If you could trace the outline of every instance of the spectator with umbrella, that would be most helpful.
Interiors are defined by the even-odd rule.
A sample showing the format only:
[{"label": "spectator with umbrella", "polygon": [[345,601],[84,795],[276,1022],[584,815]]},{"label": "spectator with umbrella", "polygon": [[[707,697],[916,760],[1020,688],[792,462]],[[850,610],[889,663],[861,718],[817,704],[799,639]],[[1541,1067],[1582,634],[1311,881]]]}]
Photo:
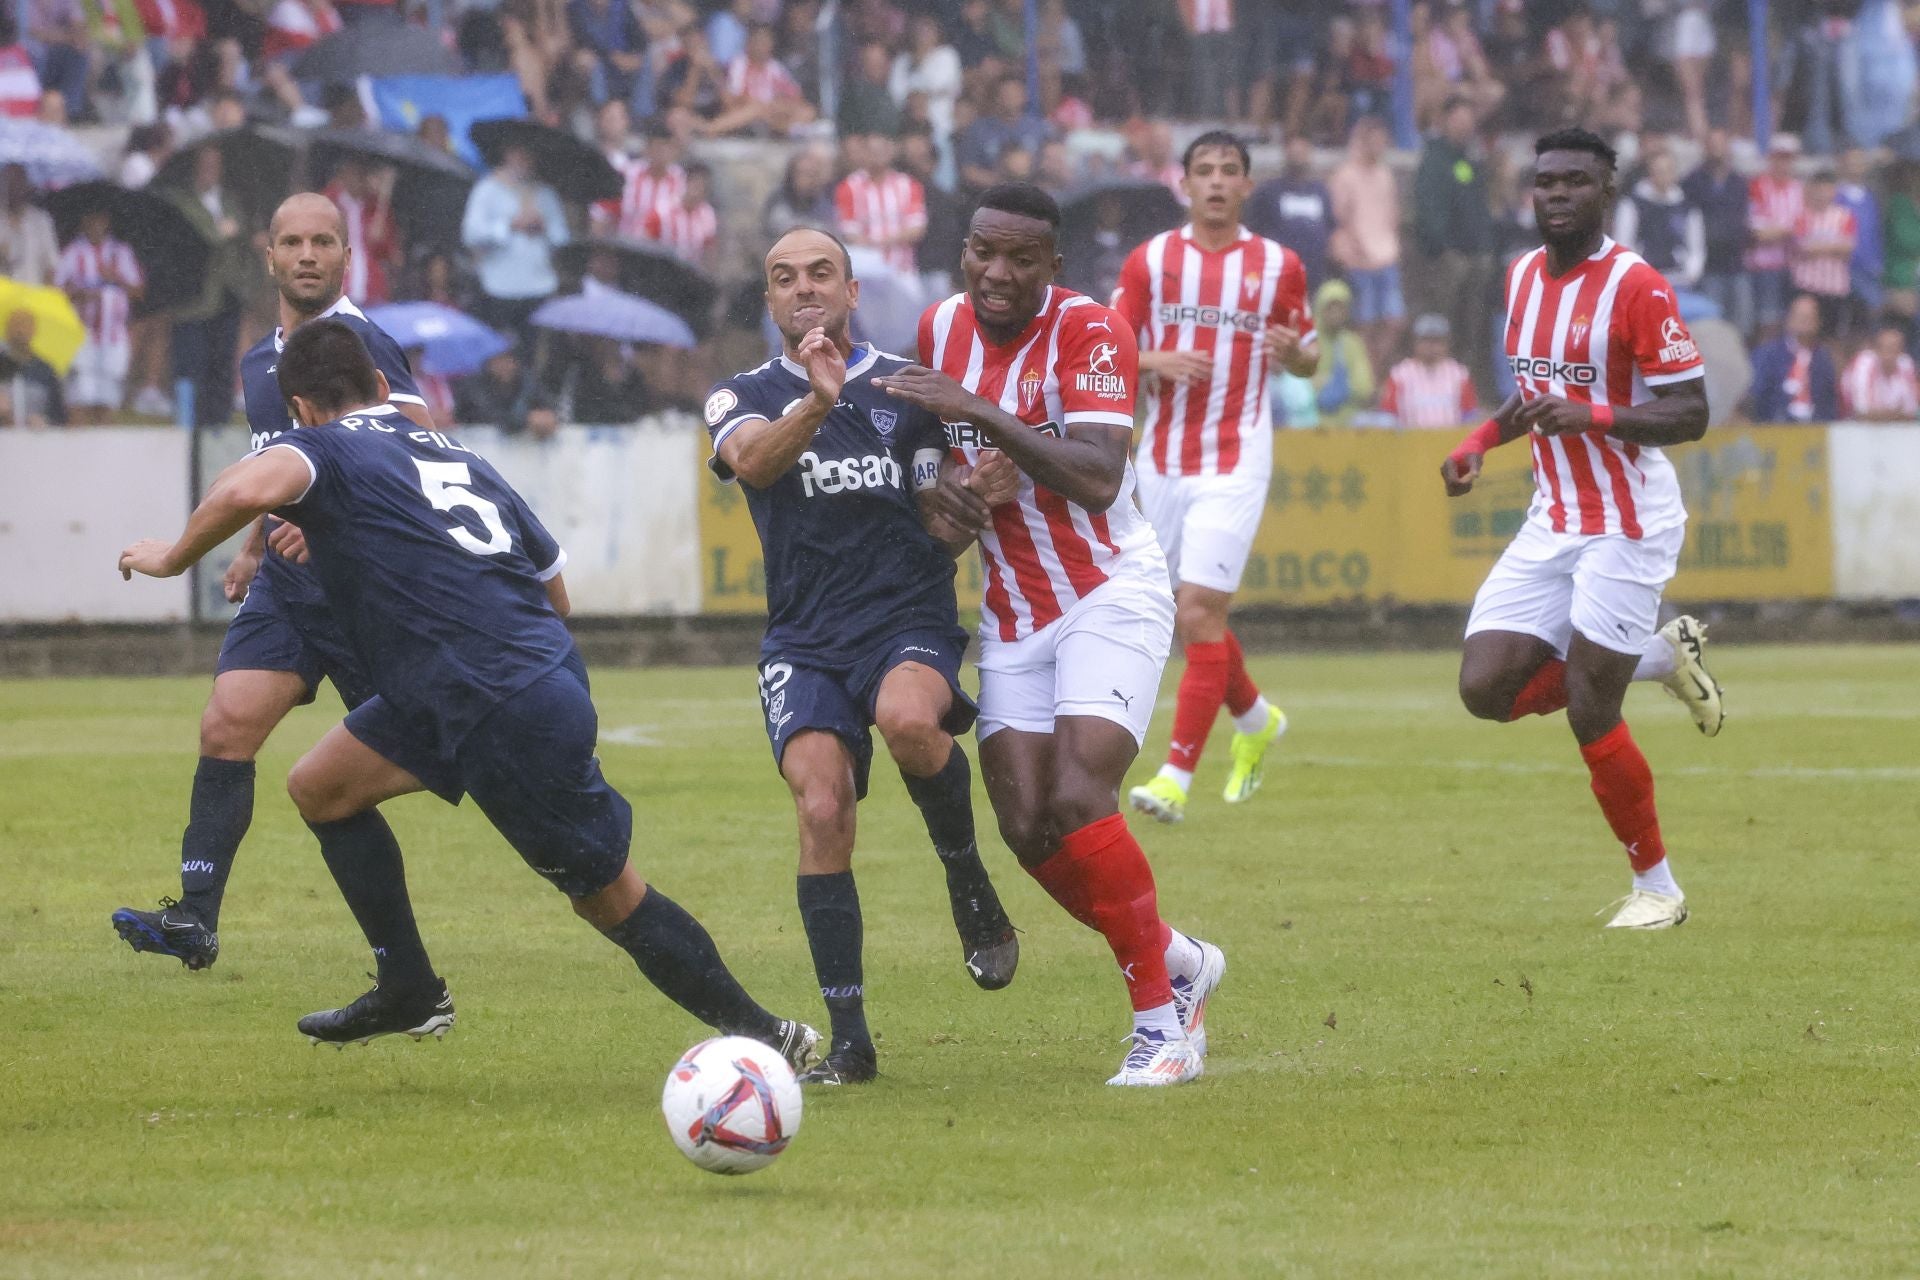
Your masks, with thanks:
[{"label": "spectator with umbrella", "polygon": [[81,217],[81,233],[63,250],[56,272],[56,283],[67,292],[86,330],[86,339],[69,372],[67,399],[81,425],[101,425],[121,409],[131,356],[130,324],[132,305],[143,294],[146,280],[134,253],[126,243],[110,236],[112,218],[109,209],[97,205]]},{"label": "spectator with umbrella", "polygon": [[630,423],[653,409],[650,392],[643,374],[634,363],[625,344],[615,338],[586,335],[577,340],[576,352],[563,377],[559,395],[562,418],[569,423],[600,425]]},{"label": "spectator with umbrella", "polygon": [[0,390],[6,394],[4,404],[0,404],[0,422],[17,427],[66,426],[68,421],[61,379],[54,367],[34,349],[38,321],[31,310],[21,307],[13,310],[7,315],[4,347],[0,347]]},{"label": "spectator with umbrella", "polygon": [[517,348],[509,347],[487,360],[479,373],[455,383],[455,421],[463,425],[492,425],[508,435],[526,434],[538,439],[552,438],[560,425],[553,399],[540,385]]},{"label": "spectator with umbrella", "polygon": [[564,210],[555,189],[535,179],[533,154],[526,145],[511,143],[502,148],[498,167],[473,187],[463,217],[462,241],[474,256],[483,292],[481,319],[510,334],[518,334],[531,314],[558,289],[553,258],[553,249],[568,242],[569,234]]},{"label": "spectator with umbrella", "polygon": [[33,190],[26,167],[19,163],[8,163],[0,172],[0,200],[4,200],[4,208],[0,208],[0,274],[27,284],[44,285],[52,282],[59,258],[59,249],[51,216],[32,202]]}]

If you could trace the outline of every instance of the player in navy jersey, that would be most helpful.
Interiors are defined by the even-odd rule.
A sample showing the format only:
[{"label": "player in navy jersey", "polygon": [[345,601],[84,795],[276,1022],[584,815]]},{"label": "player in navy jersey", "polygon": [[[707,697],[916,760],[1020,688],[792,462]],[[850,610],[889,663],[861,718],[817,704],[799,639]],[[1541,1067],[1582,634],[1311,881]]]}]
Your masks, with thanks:
[{"label": "player in navy jersey", "polygon": [[[261,521],[250,530],[248,543],[224,575],[227,600],[244,603],[229,625],[200,727],[200,751],[180,857],[181,900],[163,899],[159,912],[122,908],[113,913],[114,928],[134,949],[179,958],[190,971],[209,967],[218,958],[218,918],[227,879],[252,815],[255,757],[273,730],[295,706],[312,701],[322,677],[329,679],[349,709],[371,693],[365,671],[336,626],[296,527]],[[390,399],[405,417],[425,428],[434,426],[404,354],[391,337],[372,324],[341,291],[351,255],[340,210],[324,195],[301,192],[282,202],[270,223],[267,268],[279,291],[279,327],[242,356],[241,364],[245,409],[255,450],[294,427],[274,377],[286,335],[317,316],[336,318],[359,333],[390,386]]]},{"label": "player in navy jersey", "polygon": [[408,424],[386,400],[389,389],[353,328],[330,318],[308,323],[288,338],[276,376],[302,430],[287,433],[221,473],[179,539],[136,542],[120,558],[123,575],[175,576],[264,511],[295,521],[306,535],[316,576],[374,691],[294,766],[287,786],[376,956],[376,987],[346,1006],[309,1015],[298,1026],[317,1042],[362,1042],[384,1034],[443,1035],[455,1018],[447,987],[433,969],[405,901],[390,894],[389,874],[401,866],[401,852],[377,805],[396,796],[428,789],[455,803],[466,793],[531,866],[569,897],[575,911],[629,953],[653,984],[707,1025],[772,1044],[803,1070],[819,1037],[803,1024],[775,1019],[738,986],[703,927],[641,877],[628,860],[632,809],[604,780],[594,753],[598,726],[583,662],[565,625],[564,553],[515,491],[479,455],[448,436]]},{"label": "player in navy jersey", "polygon": [[774,759],[794,796],[799,826],[798,904],[833,1031],[830,1052],[802,1083],[861,1083],[877,1075],[876,1053],[865,1017],[860,904],[851,867],[858,800],[865,797],[876,725],[924,821],[947,876],[951,906],[968,971],[987,990],[1007,986],[1018,963],[1018,942],[979,857],[973,827],[970,762],[953,736],[971,727],[977,708],[958,680],[967,637],[958,624],[952,554],[925,530],[913,495],[914,469],[930,465],[936,476],[945,450],[944,428],[935,416],[874,389],[871,378],[904,368],[908,361],[850,342],[848,321],[859,297],[845,245],[826,232],[801,229],[780,236],[766,257],[766,301],[785,342],[782,356],[716,386],[703,415],[714,441],[713,471],[723,480],[740,479],[763,548],[769,617],[758,680]]}]

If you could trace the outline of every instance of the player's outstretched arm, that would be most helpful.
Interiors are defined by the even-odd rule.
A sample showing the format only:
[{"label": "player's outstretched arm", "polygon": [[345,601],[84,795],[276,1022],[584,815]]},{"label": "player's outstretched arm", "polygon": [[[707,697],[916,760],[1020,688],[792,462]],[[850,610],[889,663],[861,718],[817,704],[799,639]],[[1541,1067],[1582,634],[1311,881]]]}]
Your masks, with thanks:
[{"label": "player's outstretched arm", "polygon": [[914,364],[873,383],[883,391],[931,411],[945,421],[971,423],[1022,472],[1037,483],[1094,513],[1105,512],[1116,500],[1125,475],[1131,440],[1130,428],[1092,424],[1070,425],[1060,438],[1035,429],[964,387],[946,374]]},{"label": "player's outstretched arm", "polygon": [[268,512],[298,500],[310,487],[314,473],[305,457],[289,447],[275,447],[241,459],[218,476],[177,540],[144,539],[129,546],[118,559],[123,578],[130,580],[134,573],[163,578],[179,575],[248,524]]}]

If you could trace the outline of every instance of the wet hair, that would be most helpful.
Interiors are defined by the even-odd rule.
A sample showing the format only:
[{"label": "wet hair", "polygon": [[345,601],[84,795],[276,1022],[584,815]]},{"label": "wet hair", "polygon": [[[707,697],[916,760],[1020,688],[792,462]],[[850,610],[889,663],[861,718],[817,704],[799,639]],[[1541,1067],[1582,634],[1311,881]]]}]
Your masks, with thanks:
[{"label": "wet hair", "polygon": [[796,233],[808,232],[820,235],[830,240],[840,250],[847,279],[851,282],[855,277],[849,249],[846,243],[834,232],[823,227],[804,224],[796,224],[784,230],[775,237],[775,244]]},{"label": "wet hair", "polygon": [[1599,159],[1610,174],[1617,166],[1617,153],[1600,136],[1585,128],[1570,127],[1550,132],[1536,140],[1534,151],[1537,158],[1551,151],[1574,151],[1587,153]]},{"label": "wet hair", "polygon": [[329,414],[346,408],[372,404],[379,399],[379,373],[362,339],[353,329],[338,320],[316,319],[299,326],[287,340],[280,356],[276,376],[281,395],[290,405],[296,396]]},{"label": "wet hair", "polygon": [[1006,182],[990,187],[982,194],[976,207],[976,212],[990,210],[1012,214],[1045,222],[1052,232],[1057,232],[1061,219],[1060,209],[1054,198],[1041,188],[1031,183],[1023,182]]},{"label": "wet hair", "polygon": [[1215,148],[1232,150],[1238,155],[1244,172],[1251,173],[1251,162],[1249,149],[1241,138],[1228,130],[1211,130],[1201,134],[1190,142],[1182,156],[1182,171],[1190,172],[1196,156],[1201,150]]}]

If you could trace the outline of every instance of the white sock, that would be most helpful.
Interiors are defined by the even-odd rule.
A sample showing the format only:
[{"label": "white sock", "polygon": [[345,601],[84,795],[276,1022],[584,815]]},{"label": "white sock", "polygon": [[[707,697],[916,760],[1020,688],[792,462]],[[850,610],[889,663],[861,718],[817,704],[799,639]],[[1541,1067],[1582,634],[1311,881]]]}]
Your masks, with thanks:
[{"label": "white sock", "polygon": [[1176,1013],[1174,1004],[1170,1001],[1158,1007],[1136,1011],[1134,1017],[1134,1029],[1148,1031],[1163,1039],[1179,1038],[1184,1036],[1184,1029]]},{"label": "white sock", "polygon": [[1661,680],[1673,674],[1677,668],[1677,654],[1672,644],[1663,636],[1656,632],[1649,640],[1640,657],[1632,678],[1636,681]]},{"label": "white sock", "polygon": [[1191,788],[1193,777],[1192,771],[1179,768],[1170,764],[1163,764],[1158,771],[1159,776],[1168,778],[1175,782],[1183,791]]},{"label": "white sock", "polygon": [[1192,982],[1198,975],[1204,959],[1201,950],[1195,941],[1177,930],[1170,930],[1171,938],[1165,952],[1166,965],[1171,978]]},{"label": "white sock", "polygon": [[1248,734],[1264,732],[1268,724],[1271,708],[1264,696],[1257,696],[1255,701],[1248,710],[1232,717],[1236,730]]},{"label": "white sock", "polygon": [[1635,872],[1633,878],[1633,885],[1636,890],[1644,890],[1672,897],[1683,897],[1682,892],[1671,872],[1669,859],[1664,859],[1644,872]]}]

